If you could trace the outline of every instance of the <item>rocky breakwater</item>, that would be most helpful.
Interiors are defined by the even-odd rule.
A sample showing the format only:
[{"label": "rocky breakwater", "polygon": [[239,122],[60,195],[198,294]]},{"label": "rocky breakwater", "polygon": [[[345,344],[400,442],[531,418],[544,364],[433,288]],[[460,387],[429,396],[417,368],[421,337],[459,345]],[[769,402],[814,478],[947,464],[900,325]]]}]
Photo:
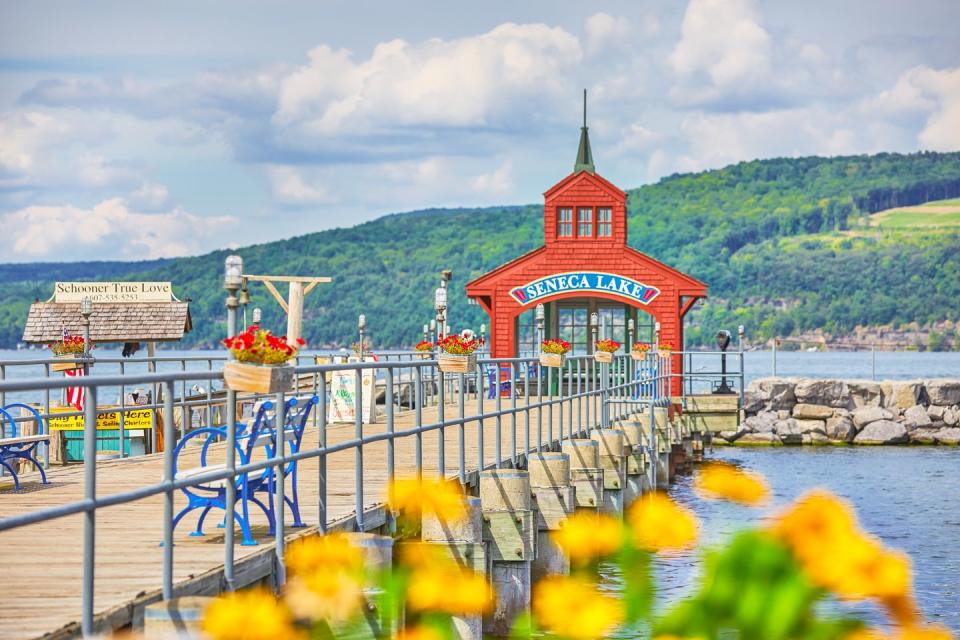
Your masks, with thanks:
[{"label": "rocky breakwater", "polygon": [[736,431],[723,431],[715,434],[715,444],[760,445],[808,445],[829,444],[882,445],[905,444],[960,444],[960,379],[947,379],[871,382],[873,381],[793,378],[767,378],[751,382],[745,393],[743,422]]}]

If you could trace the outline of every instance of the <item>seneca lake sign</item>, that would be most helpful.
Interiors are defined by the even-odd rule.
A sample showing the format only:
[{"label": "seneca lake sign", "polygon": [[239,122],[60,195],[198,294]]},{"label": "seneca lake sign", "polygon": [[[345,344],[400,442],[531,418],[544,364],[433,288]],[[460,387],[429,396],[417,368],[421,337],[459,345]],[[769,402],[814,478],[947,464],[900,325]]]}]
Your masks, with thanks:
[{"label": "seneca lake sign", "polygon": [[522,306],[554,296],[574,292],[595,292],[616,295],[646,306],[660,294],[659,289],[624,276],[599,272],[582,271],[549,275],[512,289],[509,294]]}]

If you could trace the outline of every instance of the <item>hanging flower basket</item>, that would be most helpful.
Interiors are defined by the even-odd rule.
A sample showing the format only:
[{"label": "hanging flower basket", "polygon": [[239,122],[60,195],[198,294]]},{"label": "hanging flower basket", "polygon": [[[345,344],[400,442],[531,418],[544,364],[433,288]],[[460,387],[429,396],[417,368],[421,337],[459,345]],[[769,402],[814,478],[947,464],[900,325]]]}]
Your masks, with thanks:
[{"label": "hanging flower basket", "polygon": [[631,358],[636,361],[641,361],[646,358],[651,348],[650,343],[638,342],[632,346],[631,353]]},{"label": "hanging flower basket", "polygon": [[484,343],[482,338],[470,338],[459,335],[450,335],[440,340],[437,344],[440,350],[438,358],[438,366],[442,372],[463,374],[475,372],[477,364],[477,358],[475,351]]},{"label": "hanging flower basket", "polygon": [[84,364],[85,353],[87,352],[83,336],[65,336],[61,341],[48,345],[54,355],[54,359],[64,361],[62,362],[55,362],[50,365],[52,371],[57,372],[70,371],[82,368]]},{"label": "hanging flower basket", "polygon": [[229,349],[235,360],[225,364],[223,372],[225,384],[231,390],[266,394],[289,390],[293,387],[294,367],[289,364],[296,356],[304,342],[301,338],[297,340],[297,346],[288,345],[285,336],[279,337],[273,336],[269,331],[261,329],[256,325],[252,325],[243,333],[222,342]]},{"label": "hanging flower basket", "polygon": [[541,352],[539,361],[542,366],[554,368],[563,368],[565,361],[565,354],[568,353],[571,347],[570,343],[561,339],[549,339],[543,341],[541,345]]},{"label": "hanging flower basket", "polygon": [[672,354],[673,348],[673,344],[667,341],[665,341],[658,344],[658,355],[662,357],[668,357]]},{"label": "hanging flower basket", "polygon": [[433,357],[433,345],[430,341],[424,340],[415,345],[414,349],[417,353],[418,357],[422,359],[429,359]]},{"label": "hanging flower basket", "polygon": [[613,360],[613,355],[621,346],[619,342],[611,339],[603,339],[605,340],[600,340],[595,343],[595,349],[594,358],[596,362],[610,364]]}]

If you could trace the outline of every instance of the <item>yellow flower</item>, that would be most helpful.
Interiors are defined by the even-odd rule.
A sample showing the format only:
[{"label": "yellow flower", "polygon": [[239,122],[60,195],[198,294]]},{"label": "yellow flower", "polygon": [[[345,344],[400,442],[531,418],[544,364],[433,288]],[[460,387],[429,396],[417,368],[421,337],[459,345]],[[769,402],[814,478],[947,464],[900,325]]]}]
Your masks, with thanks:
[{"label": "yellow flower", "polygon": [[494,591],[485,576],[459,567],[452,563],[444,563],[436,565],[417,567],[410,576],[406,594],[409,607],[415,611],[438,611],[456,615],[463,614],[478,614],[488,612],[494,603]]},{"label": "yellow flower", "polygon": [[875,629],[867,628],[860,628],[846,635],[843,640],[889,640],[889,638],[881,632]]},{"label": "yellow flower", "polygon": [[655,552],[684,549],[694,545],[697,539],[698,521],[690,510],[677,504],[662,492],[653,492],[636,501],[628,513],[628,521],[631,528],[634,542],[639,548]]},{"label": "yellow flower", "polygon": [[715,462],[704,466],[697,476],[695,482],[695,488],[702,497],[724,499],[750,506],[760,505],[767,501],[769,494],[768,486],[762,477],[756,474],[745,471],[726,463]]},{"label": "yellow flower", "polygon": [[532,607],[533,614],[539,625],[561,637],[577,639],[591,639],[607,637],[622,621],[624,616],[623,606],[620,600],[600,593],[594,584],[581,577],[553,576],[541,580],[534,588]]},{"label": "yellow flower", "polygon": [[459,484],[441,479],[426,479],[421,481],[414,478],[394,480],[388,491],[388,504],[393,510],[406,511],[413,514],[425,513],[434,515],[442,521],[451,522],[463,519],[467,513],[465,497]]},{"label": "yellow flower", "polygon": [[605,515],[592,515],[585,513],[579,513],[567,519],[559,529],[550,532],[550,537],[568,556],[572,562],[589,562],[599,557],[611,555],[621,548],[624,538],[624,529],[622,521]]},{"label": "yellow flower", "polygon": [[307,576],[319,572],[344,572],[354,575],[361,575],[365,566],[361,550],[354,546],[344,534],[331,534],[323,536],[310,536],[291,543],[285,552],[285,562],[289,576]]},{"label": "yellow flower", "polygon": [[294,626],[290,612],[269,592],[263,589],[251,590],[225,593],[213,600],[204,613],[202,628],[204,635],[212,640],[273,640],[277,638],[306,638],[305,634]]},{"label": "yellow flower", "polygon": [[916,626],[906,627],[899,631],[895,637],[895,640],[953,640],[953,635],[949,630],[939,625],[933,625],[929,626]]},{"label": "yellow flower", "polygon": [[[814,492],[803,497],[775,520],[771,528],[774,535],[787,543],[812,581],[845,599],[855,600],[874,598],[902,604],[911,591],[910,559],[902,553],[885,549],[879,541],[860,530],[852,510],[845,502],[827,492]],[[899,613],[907,614],[902,608]]]},{"label": "yellow flower", "polygon": [[445,640],[446,636],[434,628],[422,625],[418,625],[401,631],[397,637],[397,640]]},{"label": "yellow flower", "polygon": [[361,583],[354,577],[341,571],[317,571],[307,576],[292,576],[285,587],[285,600],[290,609],[296,617],[314,620],[345,621],[360,609],[363,599]]}]

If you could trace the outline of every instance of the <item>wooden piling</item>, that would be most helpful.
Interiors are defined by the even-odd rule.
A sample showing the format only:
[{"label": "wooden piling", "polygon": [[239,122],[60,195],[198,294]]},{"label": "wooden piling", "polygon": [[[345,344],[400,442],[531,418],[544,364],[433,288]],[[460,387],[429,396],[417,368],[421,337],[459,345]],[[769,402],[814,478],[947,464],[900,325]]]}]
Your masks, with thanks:
[{"label": "wooden piling", "polygon": [[591,433],[591,439],[598,443],[598,456],[599,466],[603,471],[603,491],[600,511],[613,515],[622,514],[624,506],[623,497],[623,489],[625,485],[625,469],[624,440],[623,433],[616,429],[598,429]]},{"label": "wooden piling", "polygon": [[496,592],[496,599],[493,611],[483,618],[483,632],[503,638],[509,634],[515,619],[529,608],[531,592],[531,563],[536,553],[536,533],[529,473],[525,471],[510,469],[482,471],[479,475],[479,485],[483,522],[483,539],[488,542],[491,559],[491,581]]},{"label": "wooden piling", "polygon": [[575,511],[575,489],[571,484],[569,455],[552,451],[530,455],[528,462],[532,495],[537,516],[537,554],[531,566],[532,579],[534,583],[547,575],[569,574],[569,559],[550,537],[550,532],[561,527],[564,521]]},{"label": "wooden piling", "polygon": [[599,443],[591,439],[570,439],[562,441],[561,451],[569,456],[571,483],[575,490],[575,511],[590,511],[597,512],[601,507],[603,500],[603,471],[599,466]]},{"label": "wooden piling", "polygon": [[[424,514],[422,518],[421,531],[421,538],[424,543],[435,545],[443,549],[459,567],[490,576],[490,561],[483,538],[483,517],[480,497],[467,497],[467,517],[454,522],[442,521],[432,514]],[[458,640],[481,640],[483,631],[482,616],[475,615],[453,615],[451,619],[452,627],[452,637]]]}]

